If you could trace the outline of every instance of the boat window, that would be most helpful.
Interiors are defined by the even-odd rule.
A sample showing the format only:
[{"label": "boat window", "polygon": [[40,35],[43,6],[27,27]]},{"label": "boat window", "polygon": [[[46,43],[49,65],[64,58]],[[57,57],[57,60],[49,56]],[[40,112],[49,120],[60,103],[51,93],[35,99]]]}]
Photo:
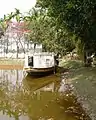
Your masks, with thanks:
[{"label": "boat window", "polygon": [[48,61],[50,61],[50,59],[46,59],[46,63]]},{"label": "boat window", "polygon": [[49,64],[50,59],[46,59],[46,63]]},{"label": "boat window", "polygon": [[33,56],[29,57],[31,56],[28,56],[28,66],[32,66],[33,68]]}]

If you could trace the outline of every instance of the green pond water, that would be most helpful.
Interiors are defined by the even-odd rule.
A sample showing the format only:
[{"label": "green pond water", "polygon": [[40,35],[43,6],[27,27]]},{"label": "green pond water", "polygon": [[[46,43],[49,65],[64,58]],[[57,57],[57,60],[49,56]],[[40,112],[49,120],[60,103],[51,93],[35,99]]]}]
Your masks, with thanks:
[{"label": "green pond water", "polygon": [[76,102],[76,98],[68,91],[66,91],[64,83],[61,79],[59,75],[52,75],[44,77],[38,78],[34,78],[31,76],[25,76],[24,72],[21,70],[0,70],[0,120],[89,120],[89,119],[84,113],[84,112],[78,103]]}]

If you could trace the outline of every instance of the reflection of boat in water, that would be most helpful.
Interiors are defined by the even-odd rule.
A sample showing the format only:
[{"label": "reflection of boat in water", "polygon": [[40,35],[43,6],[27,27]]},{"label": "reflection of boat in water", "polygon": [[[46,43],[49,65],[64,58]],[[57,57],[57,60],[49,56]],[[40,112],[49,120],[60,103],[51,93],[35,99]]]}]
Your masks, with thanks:
[{"label": "reflection of boat in water", "polygon": [[42,77],[38,77],[37,79],[37,77],[33,77],[29,75],[27,75],[23,80],[24,89],[27,89],[29,92],[31,89],[31,93],[33,90],[33,92],[42,91],[54,91],[55,89],[55,83],[56,85],[59,79],[59,76],[55,75],[51,75]]},{"label": "reflection of boat in water", "polygon": [[28,55],[26,55],[25,60],[24,71],[26,71],[28,73],[32,75],[38,76],[42,75],[46,75],[50,73],[55,73],[57,64],[56,63],[56,57],[54,53],[42,52],[40,53],[35,53]]}]

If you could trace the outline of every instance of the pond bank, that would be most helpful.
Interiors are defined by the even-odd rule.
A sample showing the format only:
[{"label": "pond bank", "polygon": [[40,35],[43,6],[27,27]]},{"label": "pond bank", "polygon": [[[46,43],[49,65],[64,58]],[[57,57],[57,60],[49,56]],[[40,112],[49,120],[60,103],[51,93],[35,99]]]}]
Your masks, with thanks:
[{"label": "pond bank", "polygon": [[83,65],[81,61],[75,60],[77,61],[72,60],[64,61],[62,60],[60,65],[64,67],[65,68],[69,69],[69,70],[68,74],[66,74],[62,73],[63,78],[66,79],[66,83],[71,85],[72,89],[74,93],[75,96],[76,94],[78,102],[81,104],[87,115],[88,113],[89,117],[93,120],[96,120],[96,91],[95,93],[96,89],[96,68],[88,67],[83,67]]},{"label": "pond bank", "polygon": [[9,69],[11,70],[15,69],[18,70],[22,70],[23,68],[23,66],[21,65],[0,65],[0,69],[4,69],[2,70],[7,69],[11,68]]},{"label": "pond bank", "polygon": [[4,58],[0,58],[0,69],[18,69],[16,70],[21,69],[22,71],[24,64],[24,59],[12,59]]}]

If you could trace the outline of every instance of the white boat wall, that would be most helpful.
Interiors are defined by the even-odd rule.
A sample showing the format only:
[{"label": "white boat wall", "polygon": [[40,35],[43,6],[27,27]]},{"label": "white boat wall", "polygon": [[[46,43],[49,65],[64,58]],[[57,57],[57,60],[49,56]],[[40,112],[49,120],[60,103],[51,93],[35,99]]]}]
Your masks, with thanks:
[{"label": "white boat wall", "polygon": [[25,56],[25,61],[24,70],[30,73],[33,73],[31,72],[36,73],[37,73],[37,76],[39,72],[40,73],[52,72],[53,70],[53,73],[56,65],[55,56],[55,54],[54,53],[42,52],[40,53],[35,53],[28,55]]}]

